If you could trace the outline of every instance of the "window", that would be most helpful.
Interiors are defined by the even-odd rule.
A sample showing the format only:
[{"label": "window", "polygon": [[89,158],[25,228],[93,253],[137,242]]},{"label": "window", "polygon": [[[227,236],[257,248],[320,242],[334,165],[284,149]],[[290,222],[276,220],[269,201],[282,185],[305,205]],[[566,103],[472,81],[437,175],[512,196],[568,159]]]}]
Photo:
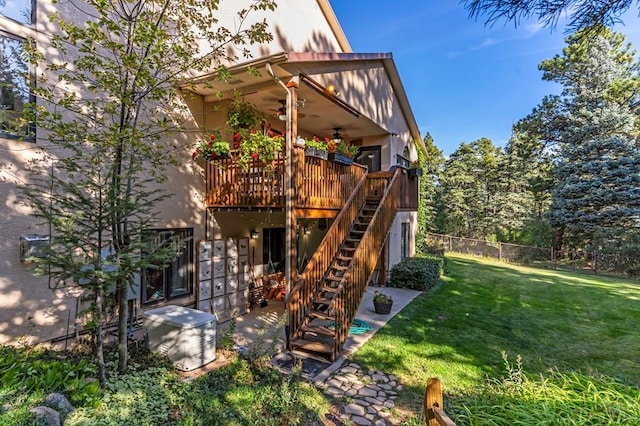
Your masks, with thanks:
[{"label": "window", "polygon": [[24,118],[24,107],[30,100],[29,91],[27,81],[29,77],[29,68],[24,56],[23,40],[5,34],[0,31],[0,136],[7,137],[29,136],[33,134],[32,125]]},{"label": "window", "polygon": [[283,272],[285,267],[285,228],[265,228],[263,231],[263,263],[265,264],[264,271],[265,274],[270,274],[276,272]]},{"label": "window", "polygon": [[368,172],[377,172],[381,170],[381,146],[361,146],[359,152],[354,161],[360,164],[368,166]]},{"label": "window", "polygon": [[411,227],[409,222],[402,222],[401,225],[401,261],[410,256],[410,242],[411,240],[410,235]]},{"label": "window", "polygon": [[0,0],[0,14],[17,22],[24,24],[31,24],[33,21],[35,7],[34,6],[35,0]]},{"label": "window", "polygon": [[143,271],[141,294],[142,303],[147,303],[170,299],[191,294],[193,286],[194,252],[192,239],[193,233],[193,228],[185,228],[181,229],[172,229],[152,230],[148,231],[153,237],[155,245],[160,246],[171,244],[175,249],[176,254],[172,261],[159,268],[149,268]]}]

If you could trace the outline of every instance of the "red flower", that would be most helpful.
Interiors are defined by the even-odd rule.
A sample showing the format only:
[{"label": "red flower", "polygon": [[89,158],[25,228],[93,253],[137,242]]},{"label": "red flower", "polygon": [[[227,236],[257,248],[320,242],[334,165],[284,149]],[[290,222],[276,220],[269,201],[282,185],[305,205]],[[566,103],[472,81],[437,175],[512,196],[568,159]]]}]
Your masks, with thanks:
[{"label": "red flower", "polygon": [[269,137],[273,137],[274,135],[274,133],[270,128],[267,133]]},{"label": "red flower", "polygon": [[212,159],[217,159],[218,157],[217,153],[213,152],[212,155]]},{"label": "red flower", "polygon": [[211,141],[214,141],[215,140],[215,136],[216,135],[212,134],[210,136]]},{"label": "red flower", "polygon": [[251,154],[251,158],[255,160],[256,159],[258,158],[258,154],[254,152],[254,153]]}]

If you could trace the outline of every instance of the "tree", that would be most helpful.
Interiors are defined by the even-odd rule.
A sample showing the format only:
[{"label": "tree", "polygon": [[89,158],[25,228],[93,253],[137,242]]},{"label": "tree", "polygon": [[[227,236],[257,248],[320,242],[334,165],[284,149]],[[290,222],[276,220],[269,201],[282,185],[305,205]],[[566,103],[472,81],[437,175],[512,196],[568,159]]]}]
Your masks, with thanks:
[{"label": "tree", "polygon": [[503,203],[503,177],[502,170],[504,159],[504,155],[501,149],[494,146],[492,142],[485,137],[471,143],[462,143],[446,162],[442,176],[441,193],[438,199],[439,216],[438,221],[438,228],[442,232],[473,238],[495,238],[503,232],[500,220],[501,213],[505,207]]},{"label": "tree", "polygon": [[155,223],[157,203],[169,196],[158,189],[166,178],[167,167],[175,163],[173,153],[187,149],[168,136],[182,129],[189,115],[180,87],[184,87],[187,76],[217,70],[224,77],[224,64],[248,55],[247,44],[271,41],[266,19],[244,27],[249,14],[258,10],[273,10],[276,4],[270,0],[253,0],[249,7],[238,12],[239,26],[234,31],[220,26],[216,17],[218,2],[209,0],[128,0],[115,2],[96,0],[71,0],[58,8],[72,7],[83,12],[86,22],[70,22],[61,12],[50,15],[51,24],[59,29],[52,35],[51,46],[63,60],[54,60],[31,44],[30,62],[42,72],[32,90],[39,102],[32,107],[33,118],[46,136],[47,143],[39,144],[43,154],[39,159],[41,174],[34,177],[34,184],[24,189],[26,198],[37,216],[52,224],[53,237],[48,256],[40,265],[39,271],[55,278],[61,284],[84,283],[89,285],[93,293],[96,316],[94,329],[101,384],[105,381],[102,341],[105,292],[112,288],[117,290],[119,373],[127,369],[127,289],[134,285],[134,277],[149,268],[160,268],[181,249],[182,243],[175,238],[154,239],[145,231]]},{"label": "tree", "polygon": [[547,78],[562,82],[565,87],[562,93],[561,108],[564,112],[565,126],[559,131],[561,153],[555,171],[557,184],[553,193],[553,201],[549,215],[551,224],[556,227],[566,227],[576,234],[591,236],[599,228],[612,228],[637,227],[640,216],[640,152],[637,143],[637,123],[632,107],[637,104],[638,88],[637,68],[627,47],[621,52],[616,37],[599,36],[589,41],[583,55],[571,56],[567,55],[585,44],[569,46],[563,58],[557,57],[550,62],[543,63]]},{"label": "tree", "polygon": [[[551,28],[555,28],[561,16],[565,14],[569,16],[569,29],[576,31],[587,28],[602,27],[609,27],[620,21],[621,15],[630,8],[634,1],[630,0],[614,0],[608,1],[586,0],[531,0],[515,1],[493,0],[464,0],[465,8],[469,10],[470,17],[486,16],[486,24],[493,24],[500,21],[512,21],[517,26],[521,19],[535,18]],[[640,1],[635,0],[636,5],[640,5]]]},{"label": "tree", "polygon": [[445,162],[444,156],[441,150],[436,146],[430,133],[427,133],[424,138],[424,144],[426,148],[426,154],[418,149],[418,161],[424,169],[424,173],[419,179],[419,197],[420,203],[418,207],[418,229],[416,234],[417,246],[418,251],[424,252],[427,232],[436,230],[435,225],[437,214],[436,198],[442,174],[442,170]]}]

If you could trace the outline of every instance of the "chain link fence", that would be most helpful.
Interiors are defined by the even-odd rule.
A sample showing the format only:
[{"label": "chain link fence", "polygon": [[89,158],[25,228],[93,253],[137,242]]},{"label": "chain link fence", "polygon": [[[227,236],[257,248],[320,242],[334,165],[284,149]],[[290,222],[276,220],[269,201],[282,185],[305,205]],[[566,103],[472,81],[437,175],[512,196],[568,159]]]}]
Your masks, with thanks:
[{"label": "chain link fence", "polygon": [[476,256],[493,258],[509,262],[527,265],[591,272],[597,274],[605,274],[635,278],[640,277],[640,257],[615,254],[608,254],[596,252],[587,252],[579,250],[563,250],[559,251],[549,247],[538,247],[465,238],[448,235],[432,233],[427,233],[426,238],[427,252],[444,252],[448,251]]}]

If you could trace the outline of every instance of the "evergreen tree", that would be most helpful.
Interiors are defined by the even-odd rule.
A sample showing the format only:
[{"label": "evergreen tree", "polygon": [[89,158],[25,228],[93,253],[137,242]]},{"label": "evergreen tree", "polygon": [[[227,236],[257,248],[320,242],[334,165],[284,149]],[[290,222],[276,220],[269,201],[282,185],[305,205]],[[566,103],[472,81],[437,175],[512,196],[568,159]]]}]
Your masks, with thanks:
[{"label": "evergreen tree", "polygon": [[[587,43],[574,43],[565,50],[565,55],[543,63],[546,78],[561,82],[564,86],[562,97],[565,125],[557,132],[560,136],[560,159],[555,170],[557,183],[549,216],[552,226],[564,227],[577,234],[590,235],[601,227],[637,227],[640,216],[640,155],[637,143],[636,120],[631,108],[637,98],[638,81],[635,64],[629,54],[628,47],[621,51],[614,38],[601,35]],[[578,50],[578,55],[568,55]]]},{"label": "evergreen tree", "polygon": [[424,138],[424,144],[426,148],[426,155],[418,149],[418,160],[423,169],[423,174],[419,179],[419,199],[420,203],[418,207],[418,229],[416,234],[417,248],[418,252],[425,252],[426,233],[436,231],[437,206],[436,201],[445,160],[442,151],[436,146],[430,133],[427,133]]},{"label": "evergreen tree", "polygon": [[58,12],[50,16],[51,28],[56,28],[49,51],[55,50],[55,57],[48,56],[34,45],[29,60],[42,71],[32,90],[39,101],[32,111],[47,140],[38,143],[43,152],[40,164],[43,171],[24,191],[37,216],[46,219],[53,227],[53,237],[48,256],[40,265],[40,270],[62,283],[90,282],[96,311],[95,330],[100,383],[106,382],[102,343],[105,295],[108,289],[117,288],[119,369],[123,373],[127,367],[127,289],[134,285],[134,276],[151,267],[160,268],[180,251],[183,242],[169,238],[159,245],[144,232],[155,223],[158,203],[170,195],[158,190],[166,178],[167,167],[176,164],[174,153],[189,149],[173,137],[191,117],[184,98],[189,92],[180,90],[191,75],[217,71],[224,78],[224,64],[235,61],[239,55],[248,55],[247,44],[271,41],[265,19],[246,25],[249,14],[256,10],[273,10],[276,6],[272,0],[252,0],[245,9],[238,12],[238,28],[229,29],[217,24],[218,2],[207,0],[131,0],[114,2],[98,0],[71,0],[59,4],[61,10],[71,7],[84,13],[86,20],[69,20]]}]

